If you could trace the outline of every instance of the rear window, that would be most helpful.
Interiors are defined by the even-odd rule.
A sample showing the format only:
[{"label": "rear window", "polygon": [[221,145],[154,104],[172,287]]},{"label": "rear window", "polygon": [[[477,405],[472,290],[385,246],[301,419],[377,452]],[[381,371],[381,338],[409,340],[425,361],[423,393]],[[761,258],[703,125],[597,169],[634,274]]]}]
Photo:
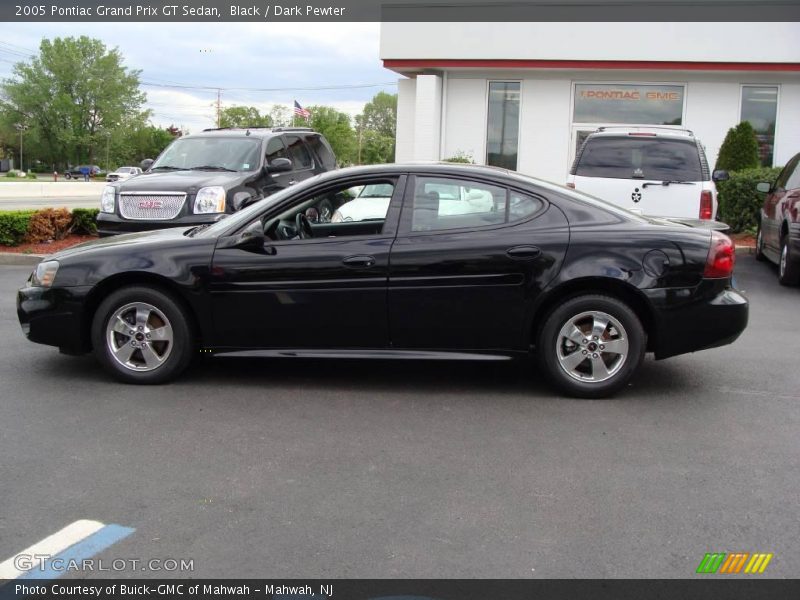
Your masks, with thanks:
[{"label": "rear window", "polygon": [[582,148],[575,170],[575,175],[589,177],[685,181],[702,181],[703,177],[698,148],[694,140],[681,140],[627,136],[623,137],[590,137]]}]

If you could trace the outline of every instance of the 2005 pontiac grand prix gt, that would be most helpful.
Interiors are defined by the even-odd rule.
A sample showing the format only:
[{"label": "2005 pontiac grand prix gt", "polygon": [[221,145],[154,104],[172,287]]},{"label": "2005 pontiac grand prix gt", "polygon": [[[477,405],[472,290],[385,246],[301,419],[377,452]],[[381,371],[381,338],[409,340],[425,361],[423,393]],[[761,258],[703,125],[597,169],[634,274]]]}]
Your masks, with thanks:
[{"label": "2005 pontiac grand prix gt", "polygon": [[[734,342],[747,325],[748,301],[732,287],[734,248],[729,237],[708,228],[643,218],[583,194],[508,171],[465,165],[428,164],[357,167],[316,176],[210,225],[99,239],[52,255],[39,264],[18,296],[18,316],[29,340],[56,346],[66,353],[93,352],[106,369],[125,383],[162,383],[177,376],[199,352],[224,355],[444,359],[505,359],[534,353],[544,374],[565,393],[579,397],[603,397],[616,392],[632,378],[648,350],[659,359]],[[155,191],[142,206],[143,218],[158,218],[164,206]]]}]

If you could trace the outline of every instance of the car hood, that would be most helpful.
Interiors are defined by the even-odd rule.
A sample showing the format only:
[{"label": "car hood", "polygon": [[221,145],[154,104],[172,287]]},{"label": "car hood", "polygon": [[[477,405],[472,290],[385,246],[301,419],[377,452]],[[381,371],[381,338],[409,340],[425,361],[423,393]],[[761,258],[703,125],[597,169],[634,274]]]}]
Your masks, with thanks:
[{"label": "car hood", "polygon": [[118,188],[122,193],[129,192],[149,192],[162,191],[194,193],[202,187],[213,186],[221,186],[228,189],[255,175],[257,172],[229,172],[190,170],[183,171],[147,172],[136,176],[118,184]]},{"label": "car hood", "polygon": [[139,247],[167,242],[177,242],[188,239],[184,234],[190,227],[171,228],[106,237],[93,240],[62,250],[48,256],[43,260],[61,260],[89,253],[94,253],[108,250],[113,251],[123,249],[127,246],[134,246]]}]

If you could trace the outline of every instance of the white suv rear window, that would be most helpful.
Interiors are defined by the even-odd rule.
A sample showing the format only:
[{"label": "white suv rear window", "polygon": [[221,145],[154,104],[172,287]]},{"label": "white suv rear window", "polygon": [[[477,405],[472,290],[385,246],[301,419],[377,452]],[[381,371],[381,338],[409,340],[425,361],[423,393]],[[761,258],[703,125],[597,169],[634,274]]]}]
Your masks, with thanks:
[{"label": "white suv rear window", "polygon": [[575,172],[576,176],[628,179],[646,179],[664,181],[702,181],[703,177],[698,148],[694,140],[683,140],[629,136],[619,137],[599,137],[589,138],[582,149],[577,162]]}]

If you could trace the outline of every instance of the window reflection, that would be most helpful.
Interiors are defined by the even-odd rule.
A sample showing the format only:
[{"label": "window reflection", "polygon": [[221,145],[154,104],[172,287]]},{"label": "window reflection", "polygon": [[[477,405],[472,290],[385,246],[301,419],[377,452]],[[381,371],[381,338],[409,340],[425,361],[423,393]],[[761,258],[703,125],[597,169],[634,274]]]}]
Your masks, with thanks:
[{"label": "window reflection", "polygon": [[489,82],[487,142],[487,164],[513,170],[517,169],[517,162],[519,131],[520,82]]}]

